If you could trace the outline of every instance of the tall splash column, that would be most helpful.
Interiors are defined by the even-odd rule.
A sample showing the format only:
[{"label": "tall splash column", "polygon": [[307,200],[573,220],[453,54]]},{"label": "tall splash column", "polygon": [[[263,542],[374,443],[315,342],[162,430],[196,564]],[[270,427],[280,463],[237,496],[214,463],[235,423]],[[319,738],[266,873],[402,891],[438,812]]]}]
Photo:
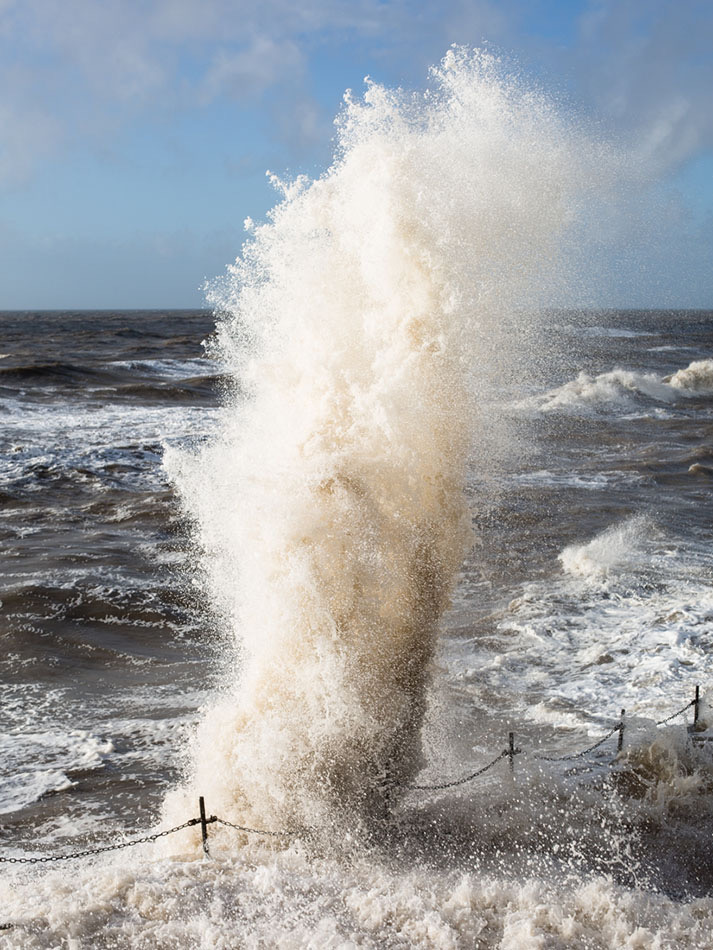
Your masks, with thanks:
[{"label": "tall splash column", "polygon": [[266,223],[258,227],[213,297],[221,315],[218,350],[240,384],[240,394],[226,401],[220,437],[196,454],[170,456],[168,466],[195,521],[210,590],[237,642],[239,658],[234,679],[198,729],[192,785],[210,794],[211,807],[232,818],[274,827],[321,825],[339,815],[368,816],[375,786],[389,765],[395,780],[405,782],[421,767],[420,734],[438,624],[471,536],[464,492],[468,453],[497,444],[498,417],[482,425],[476,409],[510,366],[512,312],[524,300],[532,301],[556,260],[556,248],[580,173],[563,129],[550,106],[501,76],[493,58],[454,49],[433,74],[435,88],[421,96],[369,86],[362,103],[349,100],[340,121],[340,150],[332,167],[318,181],[299,180],[288,188]]}]

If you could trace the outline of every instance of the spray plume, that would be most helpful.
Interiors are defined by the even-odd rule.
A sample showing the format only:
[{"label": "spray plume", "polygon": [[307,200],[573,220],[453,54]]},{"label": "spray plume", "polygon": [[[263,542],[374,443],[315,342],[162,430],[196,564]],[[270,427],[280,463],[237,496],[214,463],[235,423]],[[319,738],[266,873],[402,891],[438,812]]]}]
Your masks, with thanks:
[{"label": "spray plume", "polygon": [[560,247],[602,156],[569,128],[546,99],[508,77],[493,56],[454,47],[431,74],[431,89],[417,95],[369,83],[362,101],[348,97],[338,123],[337,157],[323,177],[282,186],[283,198],[245,244],[242,255],[212,293],[219,316],[217,351],[237,382],[235,394],[226,400],[219,437],[195,453],[169,453],[166,464],[194,521],[205,563],[210,596],[219,604],[238,646],[235,677],[198,728],[192,777],[168,803],[199,789],[222,816],[270,827],[319,826],[342,814],[367,817],[374,806],[374,789],[388,767],[396,782],[407,782],[421,766],[420,735],[438,625],[472,535],[464,491],[468,460],[498,442],[494,420],[479,412],[492,390],[517,363],[515,323],[544,303],[561,280]]}]

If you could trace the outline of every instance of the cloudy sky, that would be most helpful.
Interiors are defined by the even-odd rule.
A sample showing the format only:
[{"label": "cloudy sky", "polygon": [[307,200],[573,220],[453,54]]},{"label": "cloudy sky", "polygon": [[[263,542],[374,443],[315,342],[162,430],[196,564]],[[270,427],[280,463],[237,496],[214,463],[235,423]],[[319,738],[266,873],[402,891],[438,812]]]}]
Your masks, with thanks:
[{"label": "cloudy sky", "polygon": [[264,172],[317,174],[330,162],[334,118],[347,88],[360,92],[365,74],[385,84],[423,87],[429,65],[439,61],[451,43],[494,47],[526,74],[637,154],[658,182],[655,191],[667,210],[656,218],[658,234],[610,251],[611,260],[625,260],[601,295],[601,305],[713,307],[713,1],[697,0],[0,0],[0,309],[190,307],[203,305],[202,282],[221,272],[240,250],[245,217],[261,218],[277,199]]}]

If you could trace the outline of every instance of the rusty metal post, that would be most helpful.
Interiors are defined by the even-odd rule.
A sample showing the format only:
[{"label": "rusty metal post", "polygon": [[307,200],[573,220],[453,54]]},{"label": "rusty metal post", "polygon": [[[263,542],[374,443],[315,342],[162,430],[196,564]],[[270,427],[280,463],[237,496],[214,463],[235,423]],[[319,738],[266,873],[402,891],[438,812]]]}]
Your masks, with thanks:
[{"label": "rusty metal post", "polygon": [[624,730],[625,726],[624,721],[625,713],[625,709],[621,709],[621,713],[618,740],[617,751],[618,753],[622,751],[623,746]]},{"label": "rusty metal post", "polygon": [[200,819],[202,836],[202,844],[203,850],[206,855],[209,855],[208,839],[207,834],[207,823],[205,810],[204,797],[200,795],[199,800]]}]

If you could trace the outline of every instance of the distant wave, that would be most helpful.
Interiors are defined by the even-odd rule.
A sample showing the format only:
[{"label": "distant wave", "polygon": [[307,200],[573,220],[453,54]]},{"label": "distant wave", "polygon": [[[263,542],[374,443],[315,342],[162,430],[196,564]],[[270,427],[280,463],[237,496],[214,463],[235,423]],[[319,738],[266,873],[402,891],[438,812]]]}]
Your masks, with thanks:
[{"label": "distant wave", "polygon": [[681,390],[697,393],[713,392],[713,359],[706,359],[692,362],[687,368],[680,370],[666,380],[671,386]]},{"label": "distant wave", "polygon": [[[215,365],[204,361],[193,360],[169,365],[169,361],[140,361],[102,365],[94,365],[58,362],[33,363],[0,367],[0,388],[11,394],[29,391],[40,396],[45,388],[52,392],[61,387],[85,387],[86,392],[94,398],[112,400],[129,399],[147,402],[214,400],[218,391],[229,386],[233,391],[236,385],[235,380],[219,373],[195,374],[196,369],[212,369]],[[193,370],[194,374],[186,377],[184,372]]]},{"label": "distant wave", "polygon": [[618,338],[622,338],[626,339],[649,336],[653,335],[651,331],[640,331],[614,327],[602,327],[596,326],[581,329],[577,328],[581,335],[587,337]]},{"label": "distant wave", "polygon": [[120,379],[117,373],[97,367],[85,365],[59,362],[33,363],[16,366],[0,367],[0,386],[6,381],[14,380],[25,383],[37,382],[42,383],[75,383],[82,380]]},{"label": "distant wave", "polygon": [[618,368],[595,376],[582,372],[574,379],[556,388],[520,402],[518,408],[546,413],[556,411],[568,412],[597,411],[613,407],[628,410],[639,405],[653,402],[672,404],[680,401],[682,397],[694,397],[713,392],[713,360],[694,361],[687,367],[670,376],[661,378],[656,375]]},{"label": "distant wave", "polygon": [[124,384],[108,389],[96,390],[93,395],[99,398],[106,396],[114,399],[131,398],[145,403],[157,401],[162,402],[181,402],[202,400],[207,399],[214,402],[217,391],[230,386],[232,390],[236,385],[234,380],[224,376],[216,375],[161,382],[144,381]]}]

